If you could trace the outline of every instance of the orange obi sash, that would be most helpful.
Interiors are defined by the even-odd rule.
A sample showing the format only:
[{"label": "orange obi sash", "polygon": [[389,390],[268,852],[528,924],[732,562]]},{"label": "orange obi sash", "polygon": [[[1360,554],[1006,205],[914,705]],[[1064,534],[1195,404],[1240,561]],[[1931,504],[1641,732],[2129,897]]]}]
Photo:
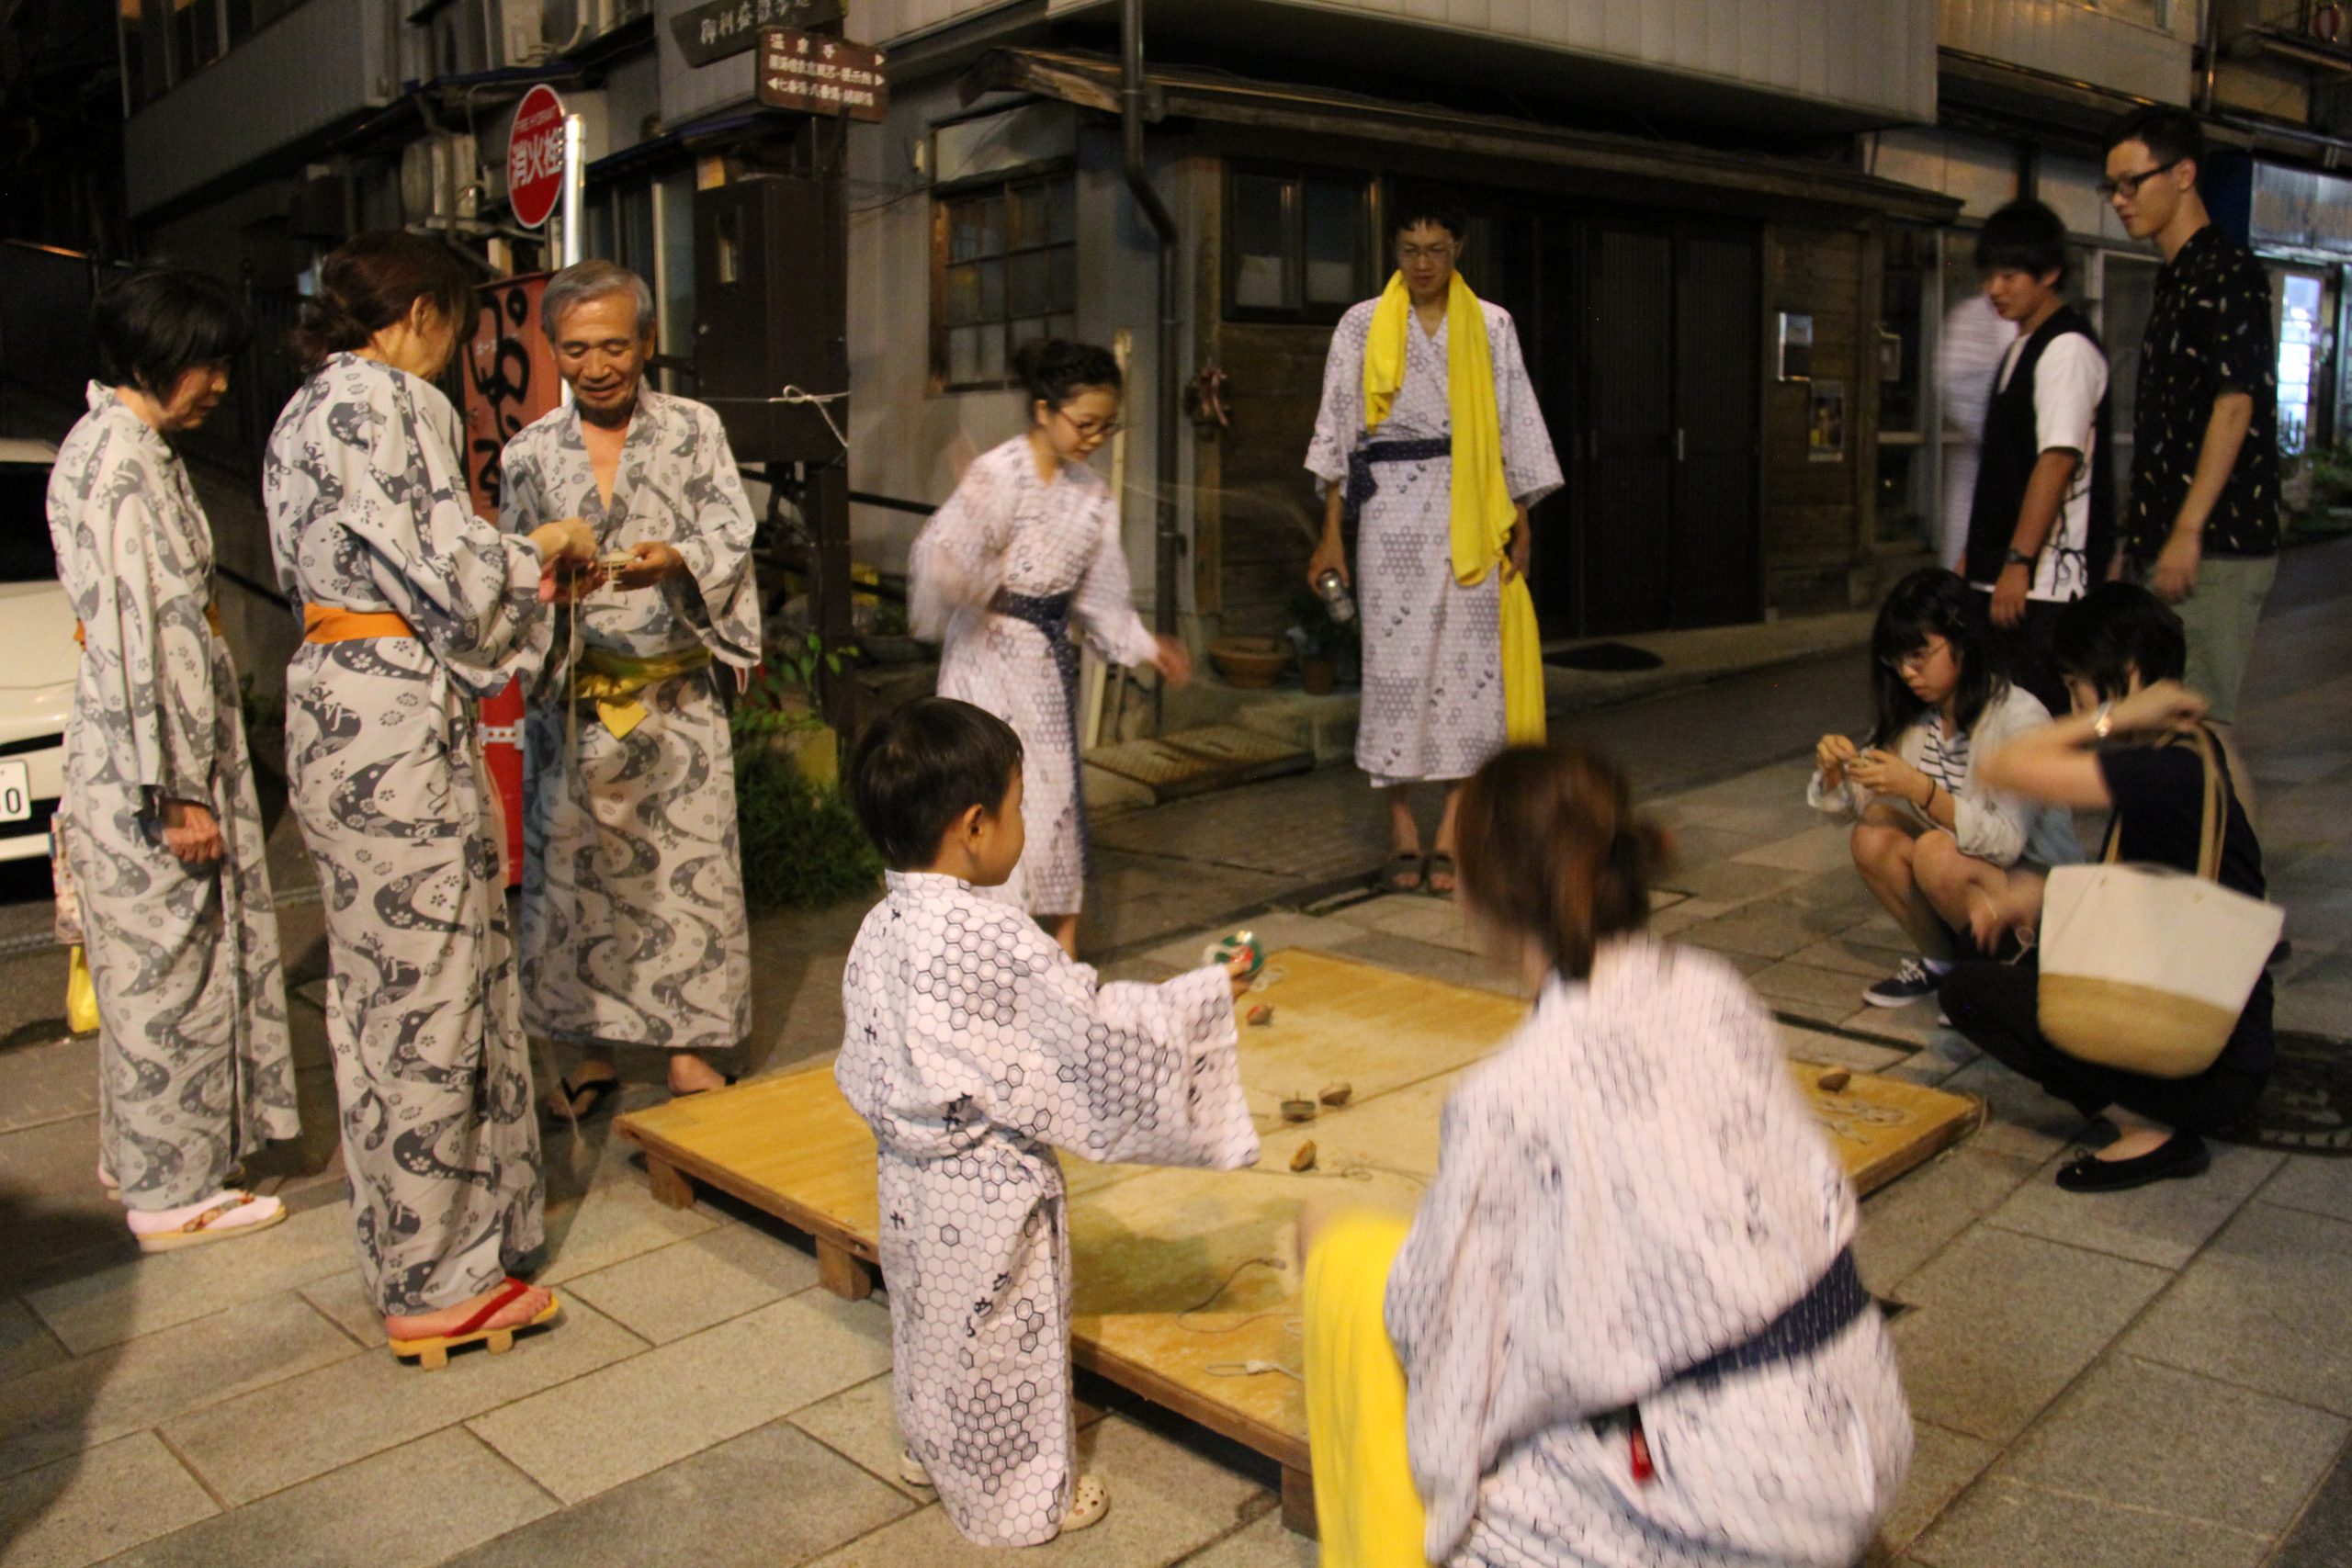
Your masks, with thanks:
[{"label": "orange obi sash", "polygon": [[379,637],[415,637],[414,629],[405,617],[394,611],[364,611],[306,603],[303,609],[306,643],[322,644]]},{"label": "orange obi sash", "polygon": [[[205,618],[214,636],[224,636],[217,602],[209,602],[204,610]],[[74,625],[74,638],[79,648],[87,649],[85,625],[77,619]]]}]

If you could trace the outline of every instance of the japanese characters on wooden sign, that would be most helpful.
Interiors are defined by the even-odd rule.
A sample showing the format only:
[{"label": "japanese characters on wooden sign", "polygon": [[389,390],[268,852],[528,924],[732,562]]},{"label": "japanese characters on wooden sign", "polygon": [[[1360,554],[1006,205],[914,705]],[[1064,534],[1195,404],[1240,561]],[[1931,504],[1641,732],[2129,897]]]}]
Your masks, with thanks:
[{"label": "japanese characters on wooden sign", "polygon": [[758,99],[765,107],[876,122],[886,118],[888,93],[881,51],[837,38],[781,28],[761,29],[755,73]]},{"label": "japanese characters on wooden sign", "polygon": [[753,48],[762,28],[775,27],[803,28],[825,26],[843,19],[842,0],[708,0],[678,12],[671,20],[672,36],[689,64],[698,68]]}]

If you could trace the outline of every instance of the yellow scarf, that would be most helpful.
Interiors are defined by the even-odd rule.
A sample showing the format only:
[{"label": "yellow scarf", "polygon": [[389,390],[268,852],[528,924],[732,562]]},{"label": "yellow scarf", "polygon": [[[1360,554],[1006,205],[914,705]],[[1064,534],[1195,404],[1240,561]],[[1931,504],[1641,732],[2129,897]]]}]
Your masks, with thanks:
[{"label": "yellow scarf", "polygon": [[[1508,546],[1517,512],[1505,478],[1492,358],[1482,307],[1458,272],[1452,279],[1447,307],[1448,386],[1453,480],[1451,498],[1452,559],[1456,581],[1464,587],[1478,585],[1491,570],[1500,569],[1501,663],[1505,692],[1507,741],[1512,745],[1544,745],[1546,738],[1540,631],[1527,584],[1508,564]],[[1401,272],[1394,275],[1374,308],[1363,361],[1363,400],[1367,433],[1386,421],[1404,378],[1414,311]]]}]

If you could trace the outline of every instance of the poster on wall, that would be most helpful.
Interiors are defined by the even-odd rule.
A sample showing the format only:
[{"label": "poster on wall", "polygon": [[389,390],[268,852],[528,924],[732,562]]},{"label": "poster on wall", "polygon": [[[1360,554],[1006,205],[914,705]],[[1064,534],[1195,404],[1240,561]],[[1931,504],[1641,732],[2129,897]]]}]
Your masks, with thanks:
[{"label": "poster on wall", "polygon": [[1811,462],[1842,462],[1846,447],[1846,401],[1841,381],[1815,379],[1809,385],[1808,456]]},{"label": "poster on wall", "polygon": [[[462,457],[474,511],[494,524],[499,517],[502,449],[514,434],[557,406],[561,389],[551,348],[537,321],[548,274],[535,274],[483,285],[477,290],[477,317],[457,360],[466,448]],[[502,796],[507,886],[517,885],[521,873],[523,762],[520,734],[526,705],[518,684],[511,682],[504,691],[481,704],[485,761]]]}]

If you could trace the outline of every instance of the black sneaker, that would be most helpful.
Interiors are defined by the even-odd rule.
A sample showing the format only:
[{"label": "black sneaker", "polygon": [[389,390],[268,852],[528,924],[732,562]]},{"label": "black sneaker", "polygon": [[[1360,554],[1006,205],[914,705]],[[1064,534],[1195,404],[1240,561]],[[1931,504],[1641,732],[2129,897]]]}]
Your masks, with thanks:
[{"label": "black sneaker", "polygon": [[1874,984],[1864,991],[1863,998],[1870,1005],[1881,1008],[1898,1008],[1934,994],[1942,977],[1929,971],[1924,961],[1917,957],[1905,960],[1894,974]]},{"label": "black sneaker", "polygon": [[2057,1172],[2055,1184],[2064,1190],[2086,1193],[2124,1190],[2166,1179],[2192,1178],[2204,1173],[2211,1165],[2210,1154],[2202,1139],[2193,1133],[2177,1131],[2163,1144],[2143,1156],[2115,1161],[2102,1161],[2086,1153]]}]

